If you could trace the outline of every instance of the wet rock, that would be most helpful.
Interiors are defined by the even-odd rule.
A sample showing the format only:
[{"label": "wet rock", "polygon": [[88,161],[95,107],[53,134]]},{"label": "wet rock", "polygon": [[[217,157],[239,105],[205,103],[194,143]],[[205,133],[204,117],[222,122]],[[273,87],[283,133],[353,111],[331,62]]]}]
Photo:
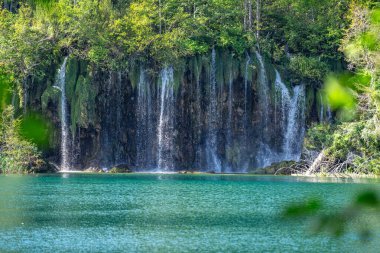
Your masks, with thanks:
[{"label": "wet rock", "polygon": [[130,170],[128,165],[126,164],[122,164],[114,166],[110,171],[109,169],[109,173],[132,173],[132,170]]}]

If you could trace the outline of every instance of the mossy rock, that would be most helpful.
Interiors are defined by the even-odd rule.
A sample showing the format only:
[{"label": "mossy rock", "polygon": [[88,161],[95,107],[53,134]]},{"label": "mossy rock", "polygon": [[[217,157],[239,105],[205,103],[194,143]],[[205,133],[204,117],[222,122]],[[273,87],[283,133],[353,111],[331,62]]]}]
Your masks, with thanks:
[{"label": "mossy rock", "polygon": [[65,79],[66,84],[66,86],[65,84],[66,90],[67,98],[70,104],[75,98],[74,98],[77,81],[78,77],[79,65],[78,60],[74,58],[70,58],[67,64],[66,71],[66,81]]},{"label": "mossy rock", "polygon": [[265,168],[255,170],[254,173],[257,174],[264,174],[275,175],[273,174],[280,175],[290,175],[291,173],[290,167],[296,163],[297,162],[291,161],[285,161],[281,162],[273,164],[272,165]]},{"label": "mossy rock", "polygon": [[58,89],[51,86],[49,86],[43,93],[41,97],[42,110],[46,110],[49,103],[49,101],[51,101],[55,104],[58,104],[60,101],[60,92]]},{"label": "mossy rock", "polygon": [[96,88],[92,86],[90,81],[87,77],[79,76],[75,90],[73,103],[71,105],[71,118],[72,130],[75,134],[77,126],[87,128],[90,124],[94,124],[96,115],[95,112],[95,98],[97,94]]},{"label": "mossy rock", "polygon": [[124,164],[122,164],[120,165],[115,166],[108,172],[111,173],[131,173],[133,172],[129,169],[128,165]]}]

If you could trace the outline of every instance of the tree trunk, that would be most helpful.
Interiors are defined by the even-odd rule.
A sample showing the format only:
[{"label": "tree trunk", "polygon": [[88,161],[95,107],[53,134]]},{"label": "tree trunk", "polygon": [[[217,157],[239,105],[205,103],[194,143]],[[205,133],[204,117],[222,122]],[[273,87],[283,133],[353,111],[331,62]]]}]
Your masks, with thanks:
[{"label": "tree trunk", "polygon": [[248,7],[247,5],[248,9],[248,30],[252,30],[252,0],[248,0]]},{"label": "tree trunk", "polygon": [[161,5],[161,0],[159,0],[159,33],[162,34],[162,20]]},{"label": "tree trunk", "polygon": [[256,0],[256,39],[259,40],[260,30],[260,13],[261,7],[261,3],[260,1],[262,0]]},{"label": "tree trunk", "polygon": [[243,26],[244,30],[247,30],[247,0],[244,0],[244,7],[243,5],[244,11],[244,15]]}]

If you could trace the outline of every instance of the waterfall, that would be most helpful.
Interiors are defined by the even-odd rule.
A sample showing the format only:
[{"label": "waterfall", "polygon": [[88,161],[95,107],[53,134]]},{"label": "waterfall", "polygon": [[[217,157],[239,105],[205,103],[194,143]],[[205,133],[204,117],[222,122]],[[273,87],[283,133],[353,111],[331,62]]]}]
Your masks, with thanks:
[{"label": "waterfall", "polygon": [[282,131],[283,139],[282,150],[283,148],[282,154],[279,154],[278,161],[288,161],[293,160],[298,161],[300,157],[301,151],[301,146],[304,130],[304,114],[303,110],[304,104],[304,86],[300,85],[293,88],[293,95],[291,96],[288,89],[285,84],[284,84],[278,71],[275,69],[276,75],[276,80],[275,82],[276,92],[280,94],[281,106],[281,119],[279,123],[281,127]]},{"label": "waterfall", "polygon": [[260,66],[259,71],[258,81],[259,83],[259,99],[261,107],[262,119],[262,121],[264,125],[264,132],[268,126],[269,120],[268,115],[269,117],[269,87],[268,82],[267,75],[263,59],[261,55],[257,50],[256,52],[256,56],[258,60]]},{"label": "waterfall", "polygon": [[196,80],[196,101],[195,99],[196,107],[196,113],[197,111],[196,118],[196,138],[195,168],[200,169],[202,166],[202,155],[203,151],[201,143],[202,133],[202,126],[203,128],[202,121],[202,94],[200,78],[201,78],[201,68],[199,68],[198,71],[197,75],[195,76]]},{"label": "waterfall", "polygon": [[233,78],[232,63],[231,65],[229,74],[228,87],[228,102],[227,100],[228,110],[227,122],[226,126],[227,128],[226,139],[226,143],[225,147],[227,156],[226,155],[227,161],[225,171],[226,172],[232,172],[233,170],[232,160],[233,158],[232,151],[234,143],[233,140],[233,128],[234,130],[233,123],[233,100],[234,96],[233,89]]},{"label": "waterfall", "polygon": [[324,104],[323,97],[321,93],[319,93],[320,101],[320,122],[323,122],[324,120]]},{"label": "waterfall", "polygon": [[268,166],[278,159],[270,146],[268,142],[269,136],[268,130],[270,122],[269,121],[269,109],[270,111],[269,102],[269,85],[266,71],[263,59],[260,53],[257,50],[255,53],[259,64],[258,81],[258,90],[259,102],[261,117],[260,125],[262,134],[260,136],[259,148],[257,156],[257,163],[258,167],[264,167]]},{"label": "waterfall", "polygon": [[173,67],[165,67],[161,72],[161,80],[160,105],[158,127],[157,131],[158,147],[158,169],[162,171],[169,171],[174,170],[174,161],[173,157],[174,143],[174,115],[175,111],[174,106],[175,101],[174,94],[174,86]]},{"label": "waterfall", "polygon": [[128,159],[125,142],[126,138],[126,133],[124,130],[126,126],[125,116],[127,115],[127,106],[125,94],[126,94],[126,82],[123,82],[123,77],[122,72],[107,71],[103,73],[106,78],[107,79],[102,81],[102,94],[98,98],[101,103],[101,107],[98,108],[101,115],[100,130],[100,139],[101,147],[98,158],[100,162],[100,166],[104,168],[112,168],[113,166],[127,163]]},{"label": "waterfall", "polygon": [[121,164],[125,162],[125,153],[121,142],[123,133],[122,129],[124,100],[123,91],[124,89],[122,81],[122,73],[119,71],[117,74],[116,89],[115,94],[116,92],[116,97],[114,103],[115,103],[116,111],[115,120],[116,120],[114,128],[113,143],[116,143],[113,148],[115,149],[114,162],[116,164]]},{"label": "waterfall", "polygon": [[327,108],[327,114],[328,120],[330,123],[333,119],[332,113],[330,105],[328,105]]},{"label": "waterfall", "polygon": [[142,68],[140,68],[140,75],[138,84],[137,89],[138,94],[137,98],[136,115],[137,120],[136,129],[136,147],[137,145],[136,154],[136,166],[140,169],[150,169],[154,166],[153,161],[155,161],[153,150],[155,137],[155,132],[153,126],[153,119],[152,100],[150,83],[147,80],[145,70]]},{"label": "waterfall", "polygon": [[70,149],[69,147],[70,139],[68,121],[67,107],[66,88],[65,86],[66,72],[67,57],[66,56],[59,70],[58,75],[56,82],[56,86],[60,90],[61,96],[61,153],[61,160],[60,171],[66,171],[70,170],[71,165],[70,156]]},{"label": "waterfall", "polygon": [[[286,124],[288,120],[287,119],[287,112],[289,108],[291,101],[291,97],[289,93],[288,89],[283,82],[279,73],[277,70],[275,70],[276,76],[275,84],[276,92],[279,93],[280,102],[281,108],[280,107],[281,117],[279,123],[282,129],[282,132],[285,133],[287,129],[287,125]],[[275,103],[278,104],[278,102]]]},{"label": "waterfall", "polygon": [[304,104],[304,85],[298,85],[293,88],[293,96],[289,106],[288,113],[288,119],[287,126],[285,134],[284,153],[283,160],[290,160],[297,161],[300,159],[302,140],[304,133],[304,110],[303,112]]},{"label": "waterfall", "polygon": [[[269,107],[269,102],[265,101],[269,98],[260,98],[262,108],[260,109],[268,112],[262,114],[263,118],[262,119],[263,135],[258,152],[258,167],[266,167],[276,162],[287,161],[299,161],[302,147],[302,139],[304,135],[304,120],[305,122],[304,114],[305,92],[303,85],[295,86],[291,93],[289,90],[281,79],[279,72],[275,70],[276,77],[275,81],[276,103],[276,108],[279,107],[276,111],[274,116],[276,120],[275,123],[279,125],[280,134],[275,138],[282,138],[282,141],[280,149],[268,143],[269,139],[267,135],[268,133],[266,129],[270,122],[266,118],[268,115]],[[263,86],[263,84],[268,85],[266,74],[262,59],[258,53],[257,55],[260,66],[259,79],[260,87],[259,95],[262,96],[265,94],[269,97],[268,86]],[[277,113],[278,109],[280,113],[280,117],[277,121]]]},{"label": "waterfall", "polygon": [[[245,67],[244,84],[244,115],[245,121],[247,121],[247,116],[248,112],[247,110],[248,92],[248,69],[251,62],[251,59],[248,53],[247,52],[247,57]],[[246,125],[247,122],[245,122]]]},{"label": "waterfall", "polygon": [[216,53],[213,47],[212,53],[210,75],[209,98],[209,103],[207,113],[207,140],[206,149],[207,163],[208,169],[220,173],[221,171],[221,163],[218,157],[218,137],[217,139],[218,131],[218,126],[219,120],[218,111],[217,91],[216,72]]},{"label": "waterfall", "polygon": [[227,145],[230,146],[232,145],[232,141],[233,123],[233,96],[234,98],[233,89],[233,82],[232,69],[230,70],[229,79],[228,100],[228,111],[227,130]]},{"label": "waterfall", "polygon": [[[329,105],[324,97],[321,92],[319,92],[320,104],[320,110],[319,117],[320,123],[325,122],[331,122],[333,119],[332,113],[330,105]],[[326,108],[325,110],[325,106],[326,104]]]}]

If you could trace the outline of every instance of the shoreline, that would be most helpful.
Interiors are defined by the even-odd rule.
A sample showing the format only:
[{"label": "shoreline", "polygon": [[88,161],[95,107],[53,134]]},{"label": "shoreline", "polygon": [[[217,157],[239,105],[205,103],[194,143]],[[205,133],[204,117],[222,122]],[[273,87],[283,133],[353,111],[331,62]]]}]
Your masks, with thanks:
[{"label": "shoreline", "polygon": [[[147,171],[116,173],[105,172],[83,171],[74,170],[72,171],[59,171],[55,173],[60,174],[118,174],[140,174],[163,175],[208,175],[231,176],[270,176],[281,177],[285,176],[294,177],[319,178],[365,178],[372,179],[370,178],[376,179],[380,178],[380,175],[372,174],[367,174],[345,173],[314,173],[309,175],[305,174],[291,174],[285,175],[287,174],[272,174],[250,173],[215,173],[211,172],[189,171],[167,172],[163,171]],[[35,173],[38,174],[45,174],[43,173]]]},{"label": "shoreline", "polygon": [[366,174],[348,173],[315,173],[311,174],[292,174],[288,176],[302,177],[319,178],[367,178],[371,179],[372,178],[376,179],[380,178],[380,175],[372,174]]}]

